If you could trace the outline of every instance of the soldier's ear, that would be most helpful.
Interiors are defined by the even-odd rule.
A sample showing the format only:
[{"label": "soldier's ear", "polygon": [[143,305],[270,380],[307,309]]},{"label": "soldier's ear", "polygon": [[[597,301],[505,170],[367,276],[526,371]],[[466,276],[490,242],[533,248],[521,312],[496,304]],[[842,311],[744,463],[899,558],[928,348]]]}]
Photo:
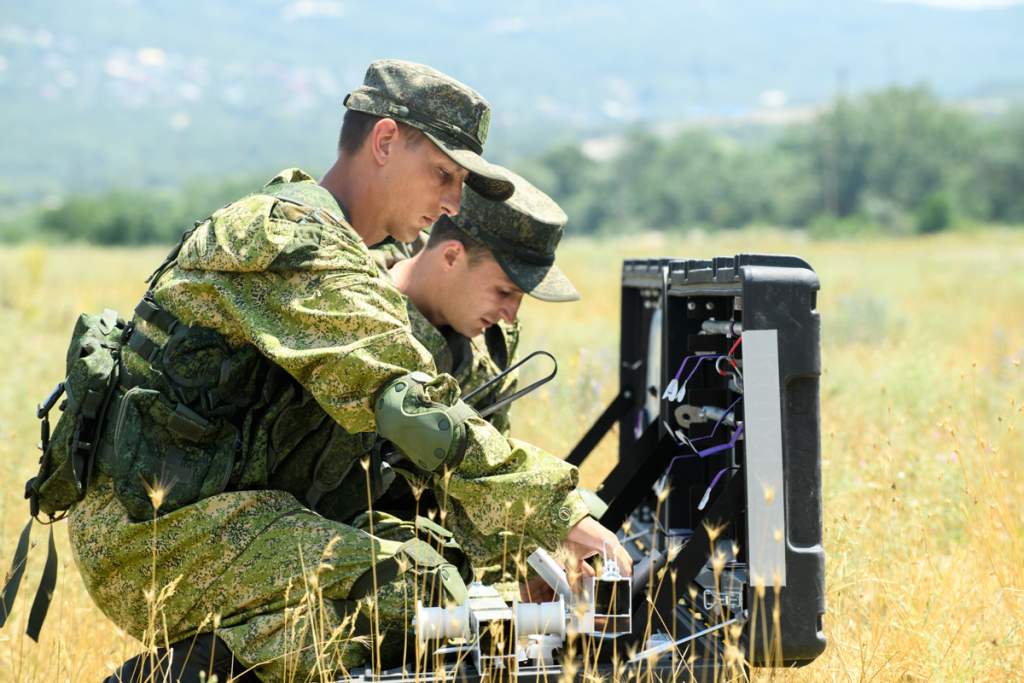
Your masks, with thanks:
[{"label": "soldier's ear", "polygon": [[375,161],[382,166],[387,163],[394,151],[399,134],[398,124],[391,118],[382,118],[372,127],[369,137],[370,151]]},{"label": "soldier's ear", "polygon": [[442,264],[446,272],[455,268],[461,259],[466,257],[466,252],[464,246],[457,240],[448,240],[441,245]]}]

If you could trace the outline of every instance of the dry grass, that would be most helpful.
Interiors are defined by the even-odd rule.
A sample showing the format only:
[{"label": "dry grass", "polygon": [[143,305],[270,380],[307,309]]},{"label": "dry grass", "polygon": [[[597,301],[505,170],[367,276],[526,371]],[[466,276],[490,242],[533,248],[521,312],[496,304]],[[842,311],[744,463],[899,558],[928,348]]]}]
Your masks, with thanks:
[{"label": "dry grass", "polygon": [[[1024,423],[1024,231],[993,231],[922,239],[839,243],[806,243],[781,232],[744,232],[712,237],[665,238],[656,236],[613,242],[568,241],[562,265],[583,293],[583,303],[558,305],[530,302],[524,307],[525,347],[551,349],[562,362],[558,380],[514,408],[515,434],[564,455],[616,391],[619,261],[627,256],[708,256],[746,251],[799,253],[815,266],[823,282],[819,303],[823,321],[822,419],[829,648],[807,668],[775,674],[777,680],[1018,680],[1024,677],[1024,450],[1019,442]],[[34,473],[38,428],[32,409],[59,378],[69,329],[79,311],[111,307],[128,313],[143,290],[142,279],[163,256],[163,250],[40,249],[0,250],[0,370],[5,381],[0,386],[0,560],[5,571],[28,509],[21,497],[22,482]],[[110,624],[91,601],[76,573],[64,525],[57,526],[62,571],[51,614],[38,646],[22,635],[30,597],[22,594],[10,625],[0,633],[0,681],[98,681],[141,646]],[[596,483],[614,462],[614,439],[608,439],[583,470],[584,482]],[[44,558],[36,551],[24,579],[34,587]]]}]

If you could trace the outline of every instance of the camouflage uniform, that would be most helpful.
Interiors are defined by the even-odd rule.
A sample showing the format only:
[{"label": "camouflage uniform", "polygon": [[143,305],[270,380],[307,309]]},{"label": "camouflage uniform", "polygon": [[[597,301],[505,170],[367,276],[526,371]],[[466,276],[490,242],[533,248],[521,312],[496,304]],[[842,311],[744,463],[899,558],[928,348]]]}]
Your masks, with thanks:
[{"label": "camouflage uniform", "polygon": [[[387,665],[400,657],[416,599],[457,595],[463,584],[440,551],[448,541],[388,540],[389,531],[363,513],[387,485],[387,467],[376,459],[374,399],[381,388],[415,370],[431,375],[423,390],[430,401],[451,406],[460,394],[454,377],[436,374],[430,353],[412,336],[404,297],[379,270],[335,199],[303,172],[281,172],[262,191],[229,204],[191,230],[153,281],[148,309],[140,303],[124,350],[122,378],[100,440],[95,474],[84,499],[73,508],[69,520],[72,547],[87,590],[107,616],[136,638],[151,628],[171,642],[204,630],[215,630],[241,662],[268,680],[328,675],[367,663],[373,650],[353,634],[369,635]],[[528,544],[554,548],[588,511],[577,490],[578,470],[531,445],[509,441],[478,416],[464,421],[464,449],[453,471],[419,474],[443,506],[441,521],[457,536],[489,537],[509,530]],[[494,199],[508,198],[513,184],[479,156],[489,119],[489,105],[466,87],[420,65],[385,60],[371,65],[363,85],[346,98],[348,108],[393,118],[416,127],[470,173],[466,184]],[[161,465],[158,481],[146,481],[139,473],[155,461]]]},{"label": "camouflage uniform", "polygon": [[[266,456],[249,458],[242,470],[232,473],[230,488],[267,489],[224,492],[143,522],[129,515],[108,479],[101,476],[71,515],[70,531],[77,562],[90,593],[112,621],[139,638],[146,626],[145,589],[186,577],[162,606],[161,618],[172,641],[194,632],[208,614],[220,614],[219,634],[245,665],[254,665],[283,653],[291,641],[305,642],[289,626],[288,597],[300,593],[305,570],[315,569],[330,547],[317,583],[325,596],[323,622],[330,628],[355,611],[350,590],[376,560],[414,551],[334,520],[367,508],[367,472],[352,467],[337,490],[340,499],[320,498],[324,518],[298,502],[306,487],[311,463],[298,448],[275,469],[273,428],[262,424],[246,440],[246,449]],[[412,370],[435,372],[429,352],[411,335],[404,297],[378,268],[330,195],[299,171],[288,171],[274,178],[263,193],[244,198],[215,213],[185,240],[175,265],[159,279],[153,293],[158,303],[187,325],[216,329],[233,349],[251,346],[295,379],[314,399],[303,410],[322,409],[337,425],[348,455],[366,453],[363,434],[374,431],[373,397],[380,386]],[[430,476],[429,483],[446,508],[445,525],[459,537],[489,537],[507,529],[528,543],[553,548],[588,511],[577,490],[577,469],[529,445],[507,440],[482,419],[470,418],[466,456],[450,477]],[[381,627],[399,631],[406,627],[413,586],[401,576],[377,593]],[[364,662],[367,650],[342,638],[330,653],[330,667]],[[262,673],[275,678],[289,666],[312,671],[315,652],[309,649],[298,663],[275,658]],[[451,402],[459,393],[454,378],[441,374],[431,384],[435,400]],[[126,354],[126,367],[139,375],[148,371],[138,354]],[[159,340],[160,332],[137,320],[140,329]],[[301,205],[281,197],[304,197]],[[441,562],[438,557],[422,557],[423,562]]]}]

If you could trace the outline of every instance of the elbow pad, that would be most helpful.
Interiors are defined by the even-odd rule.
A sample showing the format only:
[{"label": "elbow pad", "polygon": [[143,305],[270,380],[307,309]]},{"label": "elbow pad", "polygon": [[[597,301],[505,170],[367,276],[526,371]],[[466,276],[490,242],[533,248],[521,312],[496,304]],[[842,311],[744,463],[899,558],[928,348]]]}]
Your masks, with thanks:
[{"label": "elbow pad", "polygon": [[452,407],[428,399],[424,386],[433,379],[424,372],[413,372],[390,382],[380,393],[375,404],[375,415],[378,434],[398,447],[411,462],[422,470],[433,473],[445,466],[454,470],[463,458],[466,446],[466,420],[477,413],[459,399]]}]

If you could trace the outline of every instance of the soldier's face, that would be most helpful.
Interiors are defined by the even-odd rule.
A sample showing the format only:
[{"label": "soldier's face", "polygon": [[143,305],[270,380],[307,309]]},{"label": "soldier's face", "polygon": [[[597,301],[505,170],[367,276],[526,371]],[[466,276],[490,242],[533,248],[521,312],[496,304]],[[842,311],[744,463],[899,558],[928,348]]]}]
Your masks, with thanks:
[{"label": "soldier's face", "polygon": [[388,234],[403,242],[412,242],[422,230],[430,226],[443,214],[454,215],[458,212],[461,200],[463,184],[469,173],[450,159],[432,142],[421,134],[413,133],[411,139],[407,132],[405,138],[399,139],[390,154],[386,172],[388,201],[390,205],[385,223]]},{"label": "soldier's face", "polygon": [[515,321],[524,293],[510,280],[496,260],[489,255],[481,257],[476,263],[470,264],[466,252],[462,251],[449,274],[446,290],[447,295],[443,297],[444,317],[454,330],[467,337],[475,337],[500,320],[511,322]]}]

